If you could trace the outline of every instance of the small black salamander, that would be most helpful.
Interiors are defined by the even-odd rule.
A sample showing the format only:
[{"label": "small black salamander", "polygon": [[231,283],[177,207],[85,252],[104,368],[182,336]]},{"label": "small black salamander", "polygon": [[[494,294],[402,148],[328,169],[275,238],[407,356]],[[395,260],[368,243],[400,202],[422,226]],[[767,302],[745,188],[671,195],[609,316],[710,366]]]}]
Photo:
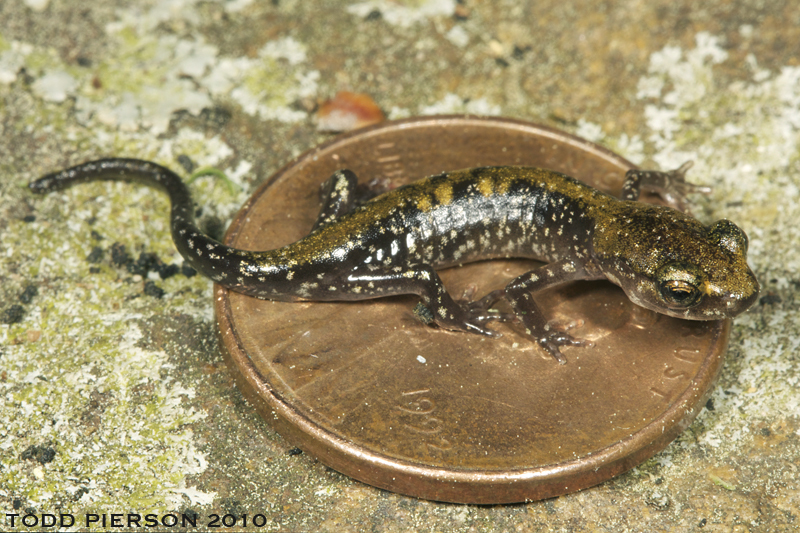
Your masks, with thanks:
[{"label": "small black salamander", "polygon": [[[678,209],[636,202],[643,187],[659,189],[679,208],[690,186],[683,178],[689,164],[670,172],[628,171],[620,200],[555,171],[522,167],[484,167],[445,173],[390,191],[355,208],[356,175],[347,170],[336,171],[322,186],[322,210],[309,236],[276,250],[253,252],[230,248],[203,234],[193,222],[193,206],[188,189],[175,173],[157,164],[141,160],[112,158],[89,162],[45,176],[29,185],[34,192],[45,193],[87,181],[103,179],[138,181],[164,189],[171,199],[171,232],[179,253],[198,271],[226,288],[260,298],[288,301],[360,300],[400,294],[419,294],[432,322],[443,328],[496,336],[486,322],[511,318],[488,309],[502,297],[507,300],[528,334],[563,365],[566,361],[559,347],[585,344],[550,326],[531,294],[557,284],[577,280],[607,279],[621,287],[632,302],[660,313],[692,320],[714,320],[733,317],[748,309],[758,297],[759,285],[746,260],[748,241],[744,232],[729,220],[721,220],[707,227]],[[504,290],[494,291],[474,303],[457,303],[448,293],[434,269],[473,261],[504,257],[534,258],[548,263],[512,280]]]}]

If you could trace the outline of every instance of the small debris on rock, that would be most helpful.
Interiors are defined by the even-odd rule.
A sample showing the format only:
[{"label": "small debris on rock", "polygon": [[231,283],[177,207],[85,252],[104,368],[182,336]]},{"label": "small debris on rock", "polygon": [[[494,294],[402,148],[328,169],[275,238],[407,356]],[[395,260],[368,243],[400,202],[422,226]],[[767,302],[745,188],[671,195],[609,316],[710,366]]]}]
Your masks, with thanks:
[{"label": "small debris on rock", "polygon": [[95,246],[91,251],[86,258],[86,261],[93,264],[98,263],[102,260],[104,254],[104,250],[99,246]]},{"label": "small debris on rock", "polygon": [[113,264],[117,266],[125,266],[131,262],[131,258],[129,254],[126,249],[125,245],[117,242],[112,245],[111,250],[111,259]]},{"label": "small debris on rock", "polygon": [[191,174],[196,168],[196,164],[185,154],[182,154],[177,157],[177,161],[183,168],[186,172]]},{"label": "small debris on rock", "polygon": [[141,252],[137,260],[129,262],[127,265],[127,270],[134,275],[138,274],[145,278],[149,272],[153,271],[157,272],[162,264],[159,258],[155,253],[149,252]]},{"label": "small debris on rock", "polygon": [[45,464],[53,461],[56,454],[56,450],[50,446],[38,445],[31,445],[20,454],[20,459],[24,460],[28,460],[32,459],[37,461],[42,464]]},{"label": "small debris on rock", "polygon": [[22,303],[27,304],[31,302],[34,297],[38,295],[38,287],[33,284],[26,286],[22,293],[20,294],[19,299]]},{"label": "small debris on rock", "polygon": [[162,280],[167,279],[179,273],[181,269],[177,264],[171,264],[167,265],[162,263],[159,267],[157,271],[159,275]]},{"label": "small debris on rock", "polygon": [[7,324],[13,324],[21,322],[23,319],[25,314],[25,310],[23,306],[18,304],[13,304],[2,312],[0,315],[0,323]]},{"label": "small debris on rock", "polygon": [[463,2],[458,2],[454,10],[453,18],[458,21],[463,21],[468,19],[471,11]]},{"label": "small debris on rock", "polygon": [[188,278],[190,278],[196,275],[197,271],[187,263],[184,262],[180,267],[182,275]]},{"label": "small debris on rock", "polygon": [[386,119],[385,115],[370,95],[363,93],[356,93],[345,91],[339,91],[334,98],[321,104],[317,113],[317,130],[322,131],[338,132],[351,130],[382,122]]},{"label": "small debris on rock", "polygon": [[164,290],[156,285],[154,281],[149,280],[145,282],[144,289],[144,294],[160,299],[164,296],[165,292]]}]

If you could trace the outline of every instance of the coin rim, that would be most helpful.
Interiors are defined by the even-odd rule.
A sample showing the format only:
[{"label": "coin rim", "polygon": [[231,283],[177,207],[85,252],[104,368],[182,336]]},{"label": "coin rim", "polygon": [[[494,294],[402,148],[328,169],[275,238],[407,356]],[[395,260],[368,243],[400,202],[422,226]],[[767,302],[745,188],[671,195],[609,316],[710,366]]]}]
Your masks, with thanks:
[{"label": "coin rim", "polygon": [[[231,291],[215,284],[215,313],[218,325],[218,335],[224,358],[241,392],[271,426],[287,440],[336,470],[361,481],[387,490],[431,500],[479,504],[511,503],[549,498],[593,486],[634,467],[663,449],[691,424],[709,397],[722,367],[731,325],[730,320],[716,322],[703,363],[683,393],[660,416],[629,436],[589,455],[563,462],[528,468],[493,470],[426,466],[373,451],[345,439],[313,422],[271,386],[250,359],[238,334],[233,328],[229,295]],[[262,184],[247,201],[232,222],[223,241],[230,246],[246,222],[249,209],[270,186],[295,167],[353,139],[381,134],[388,130],[412,130],[416,127],[436,126],[451,128],[480,125],[522,130],[526,133],[550,138],[610,161],[623,168],[636,168],[633,164],[602,146],[553,128],[515,119],[458,115],[418,117],[380,124],[341,135],[305,152],[287,164]]]}]

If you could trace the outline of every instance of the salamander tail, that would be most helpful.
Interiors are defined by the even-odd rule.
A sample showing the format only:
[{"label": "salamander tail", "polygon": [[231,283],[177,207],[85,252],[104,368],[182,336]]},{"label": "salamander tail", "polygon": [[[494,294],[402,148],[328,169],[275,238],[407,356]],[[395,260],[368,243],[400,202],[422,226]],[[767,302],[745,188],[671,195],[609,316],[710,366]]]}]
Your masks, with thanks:
[{"label": "salamander tail", "polygon": [[203,275],[231,289],[250,294],[256,293],[236,276],[230,274],[253,270],[252,254],[223,245],[200,230],[194,222],[194,209],[189,190],[178,175],[166,167],[144,160],[120,158],[107,158],[88,162],[46,175],[29,184],[29,189],[38,194],[43,194],[91,181],[106,180],[137,182],[160,189],[168,194],[171,204],[171,229],[173,240],[179,252],[190,265]]}]

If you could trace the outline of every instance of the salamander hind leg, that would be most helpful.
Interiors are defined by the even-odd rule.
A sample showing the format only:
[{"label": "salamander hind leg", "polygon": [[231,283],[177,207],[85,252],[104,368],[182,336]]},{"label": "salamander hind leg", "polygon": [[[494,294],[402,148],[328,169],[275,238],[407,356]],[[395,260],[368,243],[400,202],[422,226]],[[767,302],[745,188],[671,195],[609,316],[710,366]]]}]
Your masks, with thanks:
[{"label": "salamander hind leg", "polygon": [[534,300],[532,294],[552,286],[566,282],[581,279],[591,279],[595,277],[588,274],[585,269],[568,260],[563,260],[548,264],[520,276],[506,286],[505,295],[515,313],[524,326],[527,333],[547,352],[561,364],[566,364],[567,360],[560,350],[561,346],[587,346],[590,342],[577,339],[550,324]]},{"label": "salamander hind leg", "polygon": [[[513,320],[516,316],[512,313],[504,313],[491,309],[495,302],[505,297],[505,291],[501,289],[490,293],[478,300],[472,300],[472,291],[466,291],[461,299],[455,300],[452,307],[438,307],[437,310],[440,317],[443,313],[448,316],[458,317],[456,321],[462,325],[449,326],[436,319],[437,314],[420,301],[414,309],[414,313],[416,317],[426,324],[438,323],[442,328],[460,331],[471,331],[495,337],[502,337],[500,333],[487,329],[485,325],[490,321],[499,321],[504,322]],[[474,325],[483,325],[482,331],[474,331]]]},{"label": "salamander hind leg", "polygon": [[363,204],[388,190],[388,182],[383,179],[375,179],[359,185],[357,175],[349,169],[340,169],[333,173],[320,187],[320,197],[322,205],[315,223],[311,231],[315,231],[334,222],[341,216],[350,212],[358,206]]},{"label": "salamander hind leg", "polygon": [[337,290],[356,292],[363,298],[405,294],[416,294],[422,298],[422,303],[415,308],[415,315],[427,324],[435,324],[443,329],[475,333],[494,337],[500,335],[485,326],[491,320],[501,319],[498,314],[488,310],[486,305],[461,305],[454,300],[446,290],[436,271],[429,265],[422,264],[411,266],[399,272],[380,272],[372,271],[360,275],[357,271],[349,274],[337,284]]},{"label": "salamander hind leg", "polygon": [[471,300],[474,293],[474,288],[470,288],[464,292],[461,299],[455,301],[473,317],[478,320],[488,321],[494,320],[505,322],[515,319],[515,313],[503,313],[492,309],[495,303],[505,298],[505,289],[494,290],[478,300]]},{"label": "salamander hind leg", "polygon": [[343,169],[337,171],[320,186],[320,197],[322,204],[317,220],[312,228],[312,232],[333,222],[339,217],[351,211],[355,202],[355,192],[357,185],[357,178],[354,172],[347,169]]}]

